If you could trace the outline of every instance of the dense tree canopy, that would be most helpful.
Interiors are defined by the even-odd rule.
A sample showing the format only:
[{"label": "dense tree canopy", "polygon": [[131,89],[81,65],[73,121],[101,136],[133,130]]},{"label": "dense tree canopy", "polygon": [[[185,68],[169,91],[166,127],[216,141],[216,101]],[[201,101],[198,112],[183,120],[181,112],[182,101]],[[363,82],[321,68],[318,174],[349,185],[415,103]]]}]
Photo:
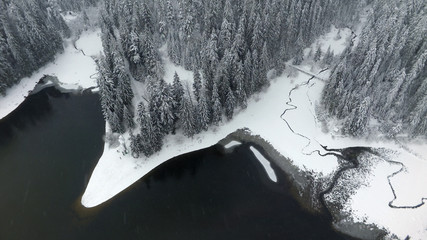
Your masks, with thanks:
[{"label": "dense tree canopy", "polygon": [[344,132],[357,136],[363,136],[369,134],[369,119],[375,119],[381,122],[382,129],[388,136],[393,136],[400,132],[406,132],[412,136],[427,135],[427,44],[426,38],[427,34],[427,2],[420,0],[413,1],[409,4],[399,1],[378,0],[374,2],[373,10],[361,35],[359,43],[354,47],[353,51],[347,51],[333,71],[329,82],[324,92],[323,101],[327,111],[332,115],[344,120]]},{"label": "dense tree canopy", "polygon": [[[220,0],[209,1],[203,0],[161,0],[157,1],[133,0],[106,0],[102,12],[102,35],[105,59],[100,60],[100,87],[101,98],[109,98],[113,95],[113,100],[107,99],[102,100],[105,116],[113,131],[123,132],[131,122],[125,115],[132,106],[119,107],[131,97],[124,88],[120,90],[119,85],[124,87],[129,85],[129,81],[139,81],[145,83],[148,92],[147,101],[148,112],[144,107],[145,115],[159,134],[160,138],[180,127],[188,137],[206,129],[209,124],[218,124],[233,117],[236,106],[246,108],[248,98],[268,85],[267,72],[274,67],[279,72],[285,68],[284,62],[297,56],[295,62],[301,62],[302,50],[334,23],[350,22],[356,14],[357,4],[352,1],[332,0],[327,1],[313,0],[250,0],[242,1]],[[193,84],[189,87],[182,83],[176,73],[172,85],[166,84],[163,79],[163,66],[159,50],[164,46],[169,57],[175,63],[195,72]],[[139,144],[132,144],[137,154],[145,151],[138,149]],[[122,77],[116,76],[119,71],[114,69],[124,69]],[[133,141],[141,141],[137,135],[132,137]],[[115,58],[122,58],[116,62]]]},{"label": "dense tree canopy", "polygon": [[41,0],[10,0],[0,2],[0,93],[4,92],[6,88],[11,86],[20,80],[21,78],[30,74],[35,70],[53,59],[54,55],[59,51],[63,50],[62,39],[62,35],[67,35],[69,31],[67,26],[59,13],[59,8],[55,5],[53,1]]}]

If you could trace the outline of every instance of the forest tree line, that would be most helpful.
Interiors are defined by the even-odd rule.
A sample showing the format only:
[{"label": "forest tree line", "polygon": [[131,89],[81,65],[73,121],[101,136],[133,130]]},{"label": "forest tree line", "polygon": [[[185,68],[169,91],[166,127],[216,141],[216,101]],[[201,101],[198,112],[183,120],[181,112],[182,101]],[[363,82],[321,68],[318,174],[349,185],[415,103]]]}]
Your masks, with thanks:
[{"label": "forest tree line", "polygon": [[370,122],[374,119],[380,122],[381,130],[391,138],[403,132],[411,136],[426,136],[427,132],[427,28],[427,2],[422,0],[407,1],[387,0],[379,0],[374,3],[373,9],[361,34],[360,40],[353,50],[348,49],[332,72],[329,82],[324,91],[323,98],[323,104],[329,114],[336,117],[344,122],[343,129],[344,133],[356,136],[365,136],[369,134]]},{"label": "forest tree line", "polygon": [[[100,94],[104,116],[113,132],[123,133],[130,130],[132,143],[131,149],[135,156],[142,154],[148,156],[161,149],[163,136],[178,130],[190,137],[199,132],[207,129],[209,125],[217,125],[225,119],[232,119],[236,107],[245,108],[249,97],[268,85],[267,72],[272,69],[279,73],[285,68],[284,62],[294,58],[294,64],[299,64],[303,59],[303,49],[312,43],[314,39],[329,29],[332,23],[342,24],[353,21],[362,3],[353,1],[331,0],[250,0],[242,1],[220,0],[162,0],[156,1],[106,0],[101,15],[102,37],[104,56],[98,61]],[[168,55],[174,63],[194,72],[194,83],[191,87],[182,83],[176,74],[172,84],[168,84],[163,80],[164,71],[159,49],[166,44]],[[133,103],[134,95],[131,85],[133,81],[145,82],[146,92],[143,102]]]},{"label": "forest tree line", "polygon": [[53,60],[54,55],[58,52],[63,50],[63,45],[62,36],[69,36],[69,29],[60,14],[59,9],[55,7],[51,1],[43,0],[4,0],[0,2],[0,93],[4,93],[7,88],[15,84],[22,78],[29,75],[36,70],[45,64]]},{"label": "forest tree line", "polygon": [[70,37],[71,33],[69,28],[61,15],[63,11],[79,11],[89,6],[95,6],[100,0],[2,0],[0,3],[0,94],[4,94],[6,89],[18,83],[22,78],[30,75],[35,71],[52,60],[57,53],[63,51],[63,38]]}]

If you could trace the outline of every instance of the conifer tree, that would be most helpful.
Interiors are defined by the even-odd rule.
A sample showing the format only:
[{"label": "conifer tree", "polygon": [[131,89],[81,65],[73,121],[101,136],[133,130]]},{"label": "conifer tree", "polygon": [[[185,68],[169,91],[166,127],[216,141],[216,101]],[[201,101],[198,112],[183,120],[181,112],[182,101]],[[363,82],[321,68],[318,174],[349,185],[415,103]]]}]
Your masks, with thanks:
[{"label": "conifer tree", "polygon": [[253,81],[254,77],[253,74],[253,70],[252,55],[250,51],[249,50],[246,54],[244,64],[244,80],[245,78],[244,84],[244,88],[247,96],[251,96],[253,94],[254,90],[254,86]]},{"label": "conifer tree", "polygon": [[209,116],[209,110],[205,95],[203,93],[202,95],[198,104],[199,104],[199,124],[200,130],[207,131],[209,123],[211,122]]},{"label": "conifer tree", "polygon": [[212,108],[212,119],[211,117],[212,124],[217,125],[221,122],[222,122],[222,106],[220,100],[216,83],[214,83],[213,88],[212,96],[212,100],[211,100],[213,105]]},{"label": "conifer tree", "polygon": [[231,120],[233,117],[234,113],[234,109],[236,105],[235,98],[233,92],[229,86],[227,92],[226,96],[225,109],[225,114],[227,118],[227,120]]},{"label": "conifer tree", "polygon": [[[322,53],[320,46],[320,44],[317,48],[316,52],[315,52],[313,60],[316,62],[320,61]],[[330,48],[329,49],[330,51]]]},{"label": "conifer tree", "polygon": [[180,118],[183,131],[184,135],[188,137],[192,137],[196,132],[196,120],[193,113],[193,107],[190,98],[186,96],[184,96],[181,101],[179,118]]},{"label": "conifer tree", "polygon": [[235,95],[237,104],[244,109],[247,107],[247,97],[246,92],[243,85],[244,85],[244,72],[243,65],[240,61],[237,63],[235,79],[236,87],[234,94]]},{"label": "conifer tree", "polygon": [[199,70],[196,69],[194,72],[193,83],[193,89],[194,95],[196,99],[197,103],[198,102],[200,101],[202,85],[201,78]]},{"label": "conifer tree", "polygon": [[172,110],[174,118],[174,127],[172,131],[174,133],[177,126],[176,125],[179,118],[179,114],[181,107],[182,99],[184,95],[184,90],[181,82],[179,77],[177,73],[175,71],[174,78],[172,88],[173,107]]}]

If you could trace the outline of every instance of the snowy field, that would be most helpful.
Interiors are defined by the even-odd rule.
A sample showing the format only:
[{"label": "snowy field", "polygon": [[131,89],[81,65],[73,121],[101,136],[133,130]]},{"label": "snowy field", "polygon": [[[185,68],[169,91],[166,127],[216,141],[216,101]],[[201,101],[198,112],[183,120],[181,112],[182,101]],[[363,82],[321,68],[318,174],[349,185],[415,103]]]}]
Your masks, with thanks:
[{"label": "snowy field", "polygon": [[[2,119],[19,106],[31,92],[35,87],[40,79],[45,75],[57,76],[59,83],[59,87],[69,90],[85,89],[97,86],[96,79],[96,65],[91,56],[97,56],[102,50],[102,46],[100,36],[100,31],[83,32],[80,39],[76,43],[77,50],[74,46],[71,39],[64,40],[64,52],[56,55],[54,61],[47,64],[34,73],[30,76],[22,79],[20,83],[7,90],[5,96],[0,96],[0,119]],[[81,49],[86,53],[86,57],[80,50]]]}]

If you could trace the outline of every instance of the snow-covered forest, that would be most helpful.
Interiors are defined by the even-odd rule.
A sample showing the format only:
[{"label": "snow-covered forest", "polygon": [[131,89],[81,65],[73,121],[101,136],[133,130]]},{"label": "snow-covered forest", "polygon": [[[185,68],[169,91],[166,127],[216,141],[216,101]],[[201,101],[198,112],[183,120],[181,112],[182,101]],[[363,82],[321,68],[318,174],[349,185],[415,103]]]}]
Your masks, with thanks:
[{"label": "snow-covered forest", "polygon": [[63,49],[62,40],[62,36],[69,36],[69,30],[58,10],[50,1],[42,0],[34,0],[30,1],[22,0],[7,0],[0,2],[0,93],[4,93],[5,89],[15,84],[22,78],[29,75],[34,71],[53,59],[55,54]]},{"label": "snow-covered forest", "polygon": [[[215,125],[232,118],[236,108],[245,108],[249,97],[268,85],[268,72],[277,75],[285,68],[285,62],[293,58],[293,64],[299,64],[303,59],[303,49],[311,44],[313,40],[328,29],[332,23],[339,24],[353,22],[361,3],[350,1],[279,1],[275,0],[261,1],[233,1],[229,0],[203,1],[123,1],[107,0],[102,11],[102,37],[104,49],[104,56],[98,63],[100,75],[99,84],[104,115],[113,132],[123,133],[128,130],[136,134],[131,135],[131,148],[133,155],[137,156],[141,153],[148,156],[162,148],[162,137],[181,128],[188,137],[207,129],[208,125]],[[168,55],[173,62],[195,72],[192,86],[183,84],[178,74],[174,76],[173,84],[166,83],[163,78],[163,64],[160,57],[159,49],[166,44]],[[131,85],[132,80],[144,83],[138,87],[145,87],[145,93],[140,102],[132,103],[134,95]],[[332,62],[333,56],[331,51],[325,59],[327,64]],[[319,50],[316,54],[319,61],[321,53]],[[132,130],[136,126],[140,126],[139,130]]]},{"label": "snow-covered forest", "polygon": [[369,134],[373,120],[377,120],[380,124],[379,130],[391,137],[404,133],[410,136],[425,136],[427,132],[427,49],[427,4],[424,0],[410,1],[379,0],[374,2],[372,14],[370,13],[368,21],[361,34],[360,40],[356,46],[351,46],[341,58],[331,74],[330,81],[324,91],[323,100],[326,109],[329,114],[343,120],[343,129],[344,133],[356,136],[364,136]]},{"label": "snow-covered forest", "polygon": [[[209,125],[217,125],[232,118],[236,109],[246,109],[248,98],[268,85],[268,77],[278,76],[285,68],[285,62],[292,60],[292,64],[299,65],[304,59],[303,50],[328,29],[331,24],[338,26],[353,26],[359,21],[361,13],[367,15],[366,24],[358,37],[337,60],[332,51],[323,51],[319,48],[307,55],[322,66],[333,68],[330,80],[324,91],[321,108],[331,117],[336,118],[342,123],[342,132],[347,135],[364,136],[379,130],[390,138],[402,133],[411,136],[424,136],[427,131],[426,77],[427,47],[426,40],[426,2],[419,0],[409,2],[377,0],[373,1],[265,0],[232,1],[228,0],[205,1],[201,0],[122,1],[106,0],[101,5],[101,23],[104,54],[98,61],[99,83],[104,115],[112,131],[118,133],[131,132],[132,152],[136,157],[142,153],[148,156],[162,148],[162,137],[179,129],[189,137],[207,129]],[[53,59],[55,54],[63,50],[62,38],[70,37],[71,31],[63,19],[64,12],[71,11],[84,11],[87,7],[96,5],[99,1],[95,0],[68,1],[62,0],[9,0],[0,2],[0,89],[1,93]],[[160,50],[164,50],[173,63],[195,73],[190,85],[180,80],[180,76],[176,74],[172,83],[166,83]],[[131,87],[132,80],[141,83]],[[140,96],[134,99],[136,87]],[[366,5],[372,5],[371,10],[366,10]]]}]

